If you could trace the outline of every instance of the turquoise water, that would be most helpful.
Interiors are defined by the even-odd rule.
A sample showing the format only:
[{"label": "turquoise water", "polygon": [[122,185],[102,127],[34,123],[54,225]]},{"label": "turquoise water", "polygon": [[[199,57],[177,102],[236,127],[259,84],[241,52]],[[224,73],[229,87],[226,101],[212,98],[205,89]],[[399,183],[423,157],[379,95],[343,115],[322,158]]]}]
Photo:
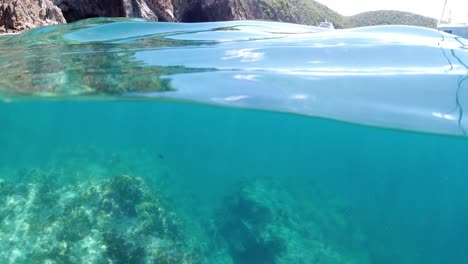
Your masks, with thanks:
[{"label": "turquoise water", "polygon": [[464,107],[467,103],[468,49],[466,40],[429,29],[406,27],[376,27],[337,31],[280,23],[246,21],[192,24],[153,23],[135,20],[92,19],[72,24],[35,29],[19,35],[0,37],[0,263],[400,263],[468,263],[468,191],[468,145]]}]

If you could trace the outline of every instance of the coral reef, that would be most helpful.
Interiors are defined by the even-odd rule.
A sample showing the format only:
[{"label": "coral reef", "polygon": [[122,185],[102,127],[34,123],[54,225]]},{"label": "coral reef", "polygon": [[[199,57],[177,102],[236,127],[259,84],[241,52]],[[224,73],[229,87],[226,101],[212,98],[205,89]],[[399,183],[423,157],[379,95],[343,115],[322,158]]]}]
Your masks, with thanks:
[{"label": "coral reef", "polygon": [[[0,263],[28,263],[32,261],[43,263],[252,263],[370,263],[366,237],[361,231],[359,221],[353,218],[356,214],[347,204],[314,183],[292,184],[290,179],[249,177],[227,183],[217,195],[218,199],[203,200],[195,191],[212,192],[208,183],[190,187],[184,174],[177,174],[167,166],[164,155],[157,151],[129,149],[120,152],[87,146],[53,149],[34,164],[38,168],[27,169],[0,167],[0,211]],[[110,178],[105,175],[124,175]],[[125,176],[137,175],[142,177]]]},{"label": "coral reef", "polygon": [[177,263],[197,263],[197,256],[184,244],[185,238],[174,214],[166,207],[158,196],[150,190],[141,178],[126,176],[120,176],[109,179],[102,179],[96,182],[87,182],[56,188],[49,181],[39,181],[26,184],[13,184],[4,180],[0,180],[0,201],[3,205],[0,209],[0,263]]},{"label": "coral reef", "polygon": [[[338,208],[330,204],[321,207],[313,206],[314,201],[310,201],[306,206],[285,190],[281,185],[271,182],[259,179],[246,181],[237,192],[227,198],[223,207],[218,213],[218,243],[225,243],[234,263],[369,263],[368,256],[363,247],[362,235],[352,234],[359,233],[358,229],[350,229],[349,219],[339,212]],[[352,241],[355,248],[351,250],[346,244],[350,241],[341,241],[343,236],[349,236],[359,241]]]}]

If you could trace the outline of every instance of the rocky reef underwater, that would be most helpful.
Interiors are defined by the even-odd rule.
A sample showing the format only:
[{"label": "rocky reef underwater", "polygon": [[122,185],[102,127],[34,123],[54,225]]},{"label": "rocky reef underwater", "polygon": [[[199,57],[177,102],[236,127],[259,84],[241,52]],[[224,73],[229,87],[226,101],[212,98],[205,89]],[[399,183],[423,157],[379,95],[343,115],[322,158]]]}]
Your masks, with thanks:
[{"label": "rocky reef underwater", "polygon": [[[179,187],[171,188],[177,183],[168,168],[147,158],[146,169],[140,158],[148,153],[119,153],[111,155],[85,148],[74,152],[61,151],[56,154],[56,159],[35,168],[1,168],[0,173],[0,230],[0,263],[7,263],[337,263],[371,263],[366,247],[366,238],[358,223],[351,218],[346,204],[316,190],[312,191],[314,199],[310,199],[310,194],[297,192],[285,183],[266,177],[243,177],[218,201],[210,205],[201,203],[189,193],[181,192]],[[131,168],[138,168],[134,174],[130,173]],[[159,155],[153,159],[164,158]],[[138,164],[131,160],[140,160]],[[194,210],[184,210],[190,207]]]}]

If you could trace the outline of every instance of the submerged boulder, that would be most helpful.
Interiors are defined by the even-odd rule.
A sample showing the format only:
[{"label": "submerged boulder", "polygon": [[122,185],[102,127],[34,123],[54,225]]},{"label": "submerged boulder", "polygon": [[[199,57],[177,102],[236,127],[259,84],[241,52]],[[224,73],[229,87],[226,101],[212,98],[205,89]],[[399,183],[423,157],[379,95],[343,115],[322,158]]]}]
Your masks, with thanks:
[{"label": "submerged boulder", "polygon": [[22,31],[36,27],[48,25],[66,23],[65,19],[60,9],[53,4],[51,0],[7,0],[0,2],[0,33],[8,33]]},{"label": "submerged boulder", "polygon": [[[369,263],[369,256],[363,245],[362,236],[357,228],[353,227],[346,215],[340,213],[340,209],[324,200],[309,201],[305,203],[300,201],[279,184],[263,180],[252,180],[244,183],[237,192],[228,197],[217,215],[218,232],[222,238],[219,243],[225,244],[234,263],[354,263]],[[351,237],[352,241],[344,241]]]},{"label": "submerged boulder", "polygon": [[1,180],[0,189],[0,201],[3,205],[0,209],[0,263],[29,263],[33,262],[48,263],[53,260],[59,263],[197,263],[196,257],[186,245],[185,240],[175,216],[163,203],[155,193],[151,192],[142,179],[128,176],[122,176],[91,183],[81,183],[56,189],[45,182],[22,184],[10,184]]}]

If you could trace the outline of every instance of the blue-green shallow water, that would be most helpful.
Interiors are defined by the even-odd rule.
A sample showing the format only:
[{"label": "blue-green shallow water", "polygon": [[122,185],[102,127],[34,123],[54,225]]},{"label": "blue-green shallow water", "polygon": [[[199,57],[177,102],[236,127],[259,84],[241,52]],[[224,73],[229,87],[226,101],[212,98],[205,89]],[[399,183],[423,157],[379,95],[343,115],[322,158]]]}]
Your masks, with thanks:
[{"label": "blue-green shallow water", "polygon": [[34,30],[15,36],[0,37],[0,88],[2,99],[0,106],[0,261],[4,263],[50,262],[55,263],[447,263],[468,263],[468,194],[466,190],[468,171],[468,140],[465,135],[463,108],[466,103],[466,41],[428,29],[401,27],[380,27],[338,31],[324,31],[317,28],[267,22],[237,22],[194,24],[161,24],[136,21],[100,19]]}]

